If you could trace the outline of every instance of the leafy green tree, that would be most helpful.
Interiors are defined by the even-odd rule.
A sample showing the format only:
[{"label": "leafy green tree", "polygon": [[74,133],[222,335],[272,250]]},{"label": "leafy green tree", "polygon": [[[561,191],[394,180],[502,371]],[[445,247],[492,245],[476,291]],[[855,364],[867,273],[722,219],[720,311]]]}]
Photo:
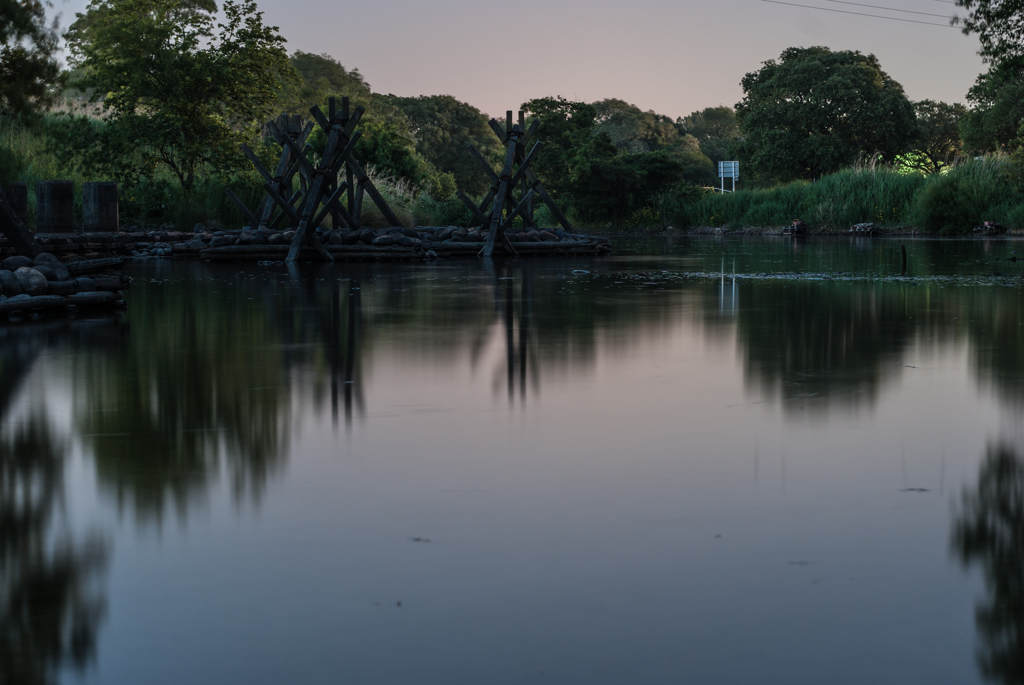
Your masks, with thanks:
[{"label": "leafy green tree", "polygon": [[965,147],[972,152],[992,152],[1000,150],[1013,150],[1021,147],[1021,127],[1024,122],[1024,57],[1013,57],[992,66],[987,73],[979,75],[974,85],[968,92],[967,99],[971,107],[961,121],[960,131]]},{"label": "leafy green tree", "polygon": [[956,20],[965,35],[976,34],[982,46],[978,53],[988,62],[997,63],[1018,57],[1024,57],[1024,0],[955,0],[956,5],[967,10],[967,15]]},{"label": "leafy green tree", "polygon": [[353,95],[359,93],[369,93],[371,88],[357,68],[350,70],[346,69],[338,60],[325,53],[318,55],[297,50],[289,59],[289,63],[302,77],[305,82],[313,84],[322,83],[324,89],[336,93],[343,93]]},{"label": "leafy green tree", "polygon": [[490,181],[466,148],[470,144],[474,145],[485,158],[495,163],[500,163],[501,145],[488,124],[488,118],[474,107],[448,95],[409,97],[399,97],[391,95],[387,98],[404,113],[410,123],[410,132],[415,139],[416,151],[440,171],[452,174],[458,187],[472,195],[481,195],[487,191]]},{"label": "leafy green tree", "polygon": [[94,164],[110,167],[111,174],[128,180],[152,176],[163,166],[176,177],[182,189],[189,192],[199,174],[243,168],[240,143],[257,137],[260,125],[271,115],[283,83],[294,77],[276,27],[265,26],[253,0],[226,1],[223,8],[224,22],[214,25],[214,18],[208,10],[177,0],[93,0],[85,15],[80,15],[67,35],[73,66],[82,69],[84,87],[92,88],[93,98],[102,103],[105,124],[93,150]]},{"label": "leafy green tree", "polygon": [[619,150],[630,153],[650,152],[668,147],[678,139],[679,135],[673,122],[669,117],[650,111],[643,111],[636,106],[619,99],[606,99],[594,103],[596,128],[600,132],[605,132]]},{"label": "leafy green tree", "polygon": [[[36,0],[1,0],[0,5],[0,115],[19,119],[32,124],[30,116],[51,104],[56,94],[55,86],[60,82],[60,69],[55,56],[58,46],[58,35],[55,24],[49,25],[46,18],[45,4]],[[0,146],[0,183],[7,183],[15,180],[24,169],[25,163],[12,149]]]},{"label": "leafy green tree", "polygon": [[715,166],[720,161],[731,159],[731,147],[739,137],[739,129],[734,108],[725,106],[718,106],[696,111],[685,117],[677,118],[676,125],[681,134],[693,136],[698,141],[700,150]]},{"label": "leafy green tree", "polygon": [[592,141],[595,135],[597,111],[593,106],[585,103],[569,101],[561,97],[531,99],[520,107],[530,118],[538,121],[538,139],[544,143],[538,152],[532,166],[543,181],[546,189],[556,198],[567,199],[571,196],[574,185],[571,175],[574,158],[581,154],[586,157],[595,155],[605,157],[614,156],[616,149],[607,133],[600,133],[600,141]]},{"label": "leafy green tree", "polygon": [[960,133],[960,125],[968,110],[964,105],[957,103],[951,104],[929,100],[924,100],[914,103],[917,120],[918,135],[915,149],[899,158],[903,167],[926,173],[936,173],[952,165],[963,150],[963,143]]},{"label": "leafy green tree", "polygon": [[300,51],[296,51],[287,61],[300,77],[285,84],[282,90],[280,107],[283,111],[308,117],[308,109],[315,104],[323,109],[330,96],[349,97],[351,108],[361,105],[369,110],[372,105],[373,96],[370,87],[358,69],[348,70],[336,59],[325,53],[319,55]]},{"label": "leafy green tree", "polygon": [[708,185],[713,183],[717,177],[716,170],[716,163],[703,152],[701,144],[693,135],[685,134],[673,146],[666,151],[681,167],[681,179],[691,185]]},{"label": "leafy green tree", "polygon": [[636,154],[622,153],[606,131],[599,129],[596,106],[557,98],[541,98],[524,103],[523,109],[540,122],[537,135],[545,142],[534,166],[548,189],[580,220],[587,222],[626,222],[636,211],[654,204],[657,197],[679,184],[683,177],[684,166],[673,154],[671,149]]},{"label": "leafy green tree", "polygon": [[52,87],[59,81],[60,70],[55,54],[58,48],[58,35],[55,24],[48,25],[45,13],[46,5],[38,0],[3,0],[0,4],[0,113],[7,115],[25,115],[39,110],[52,102],[55,93]]},{"label": "leafy green tree", "polygon": [[876,57],[855,51],[833,51],[824,47],[786,49],[778,61],[768,59],[760,70],[745,75],[741,82],[745,97],[737,106],[737,120],[744,139],[736,146],[739,156],[756,176],[766,180],[782,181],[816,178],[853,164],[859,156],[879,153],[884,159],[893,160],[910,147],[916,132],[914,111],[901,86],[883,71]]}]

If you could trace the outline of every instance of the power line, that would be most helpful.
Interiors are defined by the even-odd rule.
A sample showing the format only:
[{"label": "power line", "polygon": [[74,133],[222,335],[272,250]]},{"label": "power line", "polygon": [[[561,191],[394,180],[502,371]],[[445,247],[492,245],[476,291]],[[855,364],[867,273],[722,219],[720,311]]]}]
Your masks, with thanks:
[{"label": "power line", "polygon": [[938,14],[899,9],[883,6],[879,6],[855,2],[851,2],[847,0],[829,0],[827,1],[841,4],[852,5],[889,11],[906,13],[950,19],[949,15]]},{"label": "power line", "polygon": [[877,18],[904,22],[958,29],[959,27],[952,26],[948,24],[943,24],[893,17],[840,10],[829,8],[805,5],[780,1],[782,0],[761,0],[762,2],[799,7],[844,14]]}]

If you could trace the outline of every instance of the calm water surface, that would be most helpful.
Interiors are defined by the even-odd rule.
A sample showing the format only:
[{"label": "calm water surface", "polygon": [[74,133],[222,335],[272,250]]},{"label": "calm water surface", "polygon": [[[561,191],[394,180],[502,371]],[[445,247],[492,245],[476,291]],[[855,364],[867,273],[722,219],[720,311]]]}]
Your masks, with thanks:
[{"label": "calm water surface", "polygon": [[[451,260],[419,265],[239,266],[162,261],[135,264],[127,314],[120,320],[30,323],[0,330],[4,353],[0,376],[0,675],[13,683],[786,683],[1024,683],[1024,290],[1017,286],[890,281],[757,280],[731,277],[756,272],[899,274],[898,241],[735,239],[628,240],[618,257],[497,264]],[[1010,261],[1013,241],[907,241],[911,276],[1024,272]],[[719,278],[678,278],[693,271],[719,271]]]}]

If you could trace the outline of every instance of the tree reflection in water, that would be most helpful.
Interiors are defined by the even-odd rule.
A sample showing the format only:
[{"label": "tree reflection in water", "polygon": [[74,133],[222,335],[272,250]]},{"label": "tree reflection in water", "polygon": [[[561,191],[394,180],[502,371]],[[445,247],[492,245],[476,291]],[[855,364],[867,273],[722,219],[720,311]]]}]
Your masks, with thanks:
[{"label": "tree reflection in water", "polygon": [[799,408],[824,409],[839,403],[848,407],[876,401],[883,381],[897,372],[903,352],[911,341],[917,325],[907,299],[897,290],[889,292],[882,288],[793,282],[785,286],[761,283],[741,285],[739,297],[741,305],[737,318],[738,341],[744,357],[747,383],[782,401],[787,411]]},{"label": "tree reflection in water", "polygon": [[13,401],[47,341],[29,329],[4,335],[7,353],[0,369],[0,524],[0,683],[33,685],[57,682],[59,672],[68,668],[82,670],[95,654],[97,631],[106,606],[99,585],[106,558],[105,547],[97,537],[76,545],[57,515],[64,507],[64,471],[68,445],[58,437],[43,407],[34,404],[26,417],[12,422],[11,411]]},{"label": "tree reflection in water", "polygon": [[978,482],[974,489],[965,491],[953,525],[952,548],[966,567],[978,564],[983,570],[987,594],[976,610],[976,623],[981,642],[978,653],[979,668],[987,679],[1007,685],[1021,685],[1024,681],[1024,458],[1006,444],[989,445],[979,472]]},{"label": "tree reflection in water", "polygon": [[128,340],[119,354],[84,356],[75,385],[75,411],[80,432],[93,453],[100,482],[114,491],[121,506],[130,501],[138,518],[159,521],[170,503],[182,517],[186,514],[190,498],[203,495],[224,463],[236,496],[259,496],[269,475],[280,466],[289,438],[291,391],[279,344],[280,336],[258,302],[247,297],[247,288],[237,286],[218,299],[204,296],[202,282],[192,282],[146,294],[153,299],[131,311]]}]

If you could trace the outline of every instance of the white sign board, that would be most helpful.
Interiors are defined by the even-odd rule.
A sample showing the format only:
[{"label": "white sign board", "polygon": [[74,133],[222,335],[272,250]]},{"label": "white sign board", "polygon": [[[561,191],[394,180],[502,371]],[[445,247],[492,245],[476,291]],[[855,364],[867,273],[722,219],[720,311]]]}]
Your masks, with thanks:
[{"label": "white sign board", "polygon": [[719,175],[721,179],[730,178],[734,180],[739,180],[739,161],[720,161],[718,165],[719,167]]}]

